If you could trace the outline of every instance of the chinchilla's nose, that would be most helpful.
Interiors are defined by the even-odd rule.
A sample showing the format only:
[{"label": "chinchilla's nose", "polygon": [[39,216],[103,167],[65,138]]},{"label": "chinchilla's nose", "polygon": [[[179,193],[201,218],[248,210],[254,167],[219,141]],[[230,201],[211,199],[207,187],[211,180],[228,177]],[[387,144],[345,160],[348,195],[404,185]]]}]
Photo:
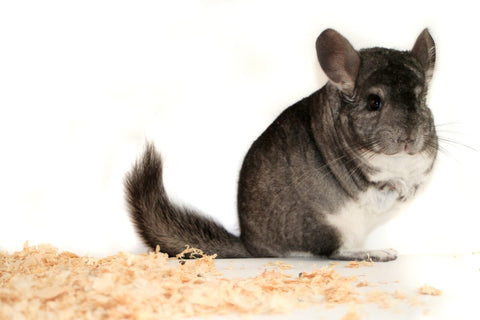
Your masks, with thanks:
[{"label": "chinchilla's nose", "polygon": [[418,134],[418,130],[414,130],[414,132],[412,132],[407,135],[400,137],[397,141],[399,149],[406,153],[412,155],[416,153],[421,149],[422,141],[421,136],[420,138]]},{"label": "chinchilla's nose", "polygon": [[416,152],[416,148],[418,141],[418,130],[417,128],[413,128],[398,137],[397,142],[399,145],[400,149],[403,149],[403,151],[409,154],[413,154]]},{"label": "chinchilla's nose", "polygon": [[412,153],[413,149],[414,144],[415,146],[416,140],[417,139],[407,138],[409,139],[400,140],[399,143],[404,146],[403,147],[404,152],[408,153]]}]

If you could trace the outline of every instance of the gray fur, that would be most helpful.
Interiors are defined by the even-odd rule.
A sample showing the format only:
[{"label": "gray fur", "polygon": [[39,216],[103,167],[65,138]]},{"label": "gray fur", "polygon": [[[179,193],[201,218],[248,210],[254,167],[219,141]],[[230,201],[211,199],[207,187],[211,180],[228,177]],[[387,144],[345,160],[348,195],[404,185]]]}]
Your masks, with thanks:
[{"label": "gray fur", "polygon": [[[240,175],[238,190],[238,211],[241,234],[239,238],[228,233],[222,226],[196,213],[180,208],[169,201],[163,188],[160,157],[150,144],[141,160],[137,162],[126,178],[126,191],[132,217],[142,238],[153,248],[159,243],[162,251],[175,255],[187,244],[222,257],[277,257],[300,251],[336,259],[359,259],[367,257],[377,261],[388,261],[396,258],[396,254],[390,250],[358,251],[346,249],[348,235],[331,218],[357,203],[372,203],[370,198],[379,200],[386,211],[411,198],[430,172],[438,147],[432,114],[426,105],[426,96],[435,61],[435,45],[427,29],[421,33],[411,51],[399,51],[381,48],[375,48],[356,51],[344,37],[332,29],[326,29],[316,41],[319,62],[330,80],[324,87],[285,110],[252,145],[244,160]],[[407,157],[421,155],[428,167],[414,176],[389,176],[388,168],[372,165],[398,155]],[[371,101],[380,98],[382,102],[380,110],[373,110]],[[369,212],[385,210],[374,202]]]},{"label": "gray fur", "polygon": [[139,233],[147,245],[154,249],[159,244],[161,251],[173,256],[183,251],[187,245],[197,248],[201,248],[207,254],[217,254],[223,257],[244,257],[249,256],[248,252],[237,237],[230,234],[221,226],[209,218],[203,217],[192,211],[172,204],[167,197],[162,181],[162,163],[159,155],[152,144],[148,144],[142,158],[136,162],[130,173],[126,175],[125,184],[131,216]]}]

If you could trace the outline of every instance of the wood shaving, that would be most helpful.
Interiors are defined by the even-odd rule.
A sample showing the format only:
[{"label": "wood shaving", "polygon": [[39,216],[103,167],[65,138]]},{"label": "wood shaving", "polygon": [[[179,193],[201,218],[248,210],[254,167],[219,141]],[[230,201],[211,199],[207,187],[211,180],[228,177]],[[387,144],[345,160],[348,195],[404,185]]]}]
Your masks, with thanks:
[{"label": "wood shaving", "polygon": [[373,267],[375,264],[373,260],[367,260],[369,261],[364,260],[362,261],[361,262],[362,266]]},{"label": "wood shaving", "polygon": [[[375,303],[381,307],[387,305],[386,299],[403,299],[399,294],[374,296],[360,294],[356,287],[367,286],[369,282],[363,281],[359,286],[357,277],[343,277],[330,266],[319,268],[294,276],[281,272],[292,267],[281,261],[269,265],[277,269],[265,270],[257,276],[241,278],[226,278],[215,267],[214,256],[203,255],[200,250],[188,248],[178,256],[180,260],[172,259],[158,249],[153,252],[137,255],[122,253],[102,258],[85,257],[68,252],[61,252],[49,245],[30,246],[26,243],[22,251],[9,254],[0,252],[0,319],[99,319],[103,318],[122,319],[177,319],[189,317],[204,317],[212,315],[241,314],[264,314],[288,312],[294,309],[315,306],[334,307],[340,305],[359,305],[367,303]],[[343,319],[360,319],[356,309],[351,307]],[[183,260],[182,256],[198,256],[198,259]]]},{"label": "wood shaving", "polygon": [[342,317],[342,320],[359,320],[361,319],[360,315],[358,311],[358,306],[356,305],[350,305],[349,309],[346,314]]},{"label": "wood shaving", "polygon": [[360,266],[365,266],[372,267],[375,265],[373,261],[369,260],[371,261],[361,260],[363,261],[352,261],[348,262],[345,266],[345,268],[360,268]]},{"label": "wood shaving", "polygon": [[390,293],[383,291],[376,290],[367,293],[367,301],[371,303],[375,303],[380,306],[379,307],[384,309],[393,308],[395,305],[395,301],[394,297]]},{"label": "wood shaving", "polygon": [[371,284],[368,283],[368,281],[362,281],[358,282],[356,286],[359,287],[367,287]]},{"label": "wood shaving", "polygon": [[348,262],[345,266],[345,268],[360,268],[360,263],[357,261],[352,261]]},{"label": "wood shaving", "polygon": [[425,285],[422,286],[418,288],[418,292],[423,295],[427,295],[440,296],[442,293],[442,291],[436,288],[429,286],[425,284]]},{"label": "wood shaving", "polygon": [[270,262],[264,266],[267,267],[275,267],[281,270],[285,270],[292,269],[293,267],[293,266],[282,261],[278,261],[274,262]]},{"label": "wood shaving", "polygon": [[400,300],[405,300],[409,297],[408,296],[406,293],[399,290],[397,290],[393,293],[393,297]]}]

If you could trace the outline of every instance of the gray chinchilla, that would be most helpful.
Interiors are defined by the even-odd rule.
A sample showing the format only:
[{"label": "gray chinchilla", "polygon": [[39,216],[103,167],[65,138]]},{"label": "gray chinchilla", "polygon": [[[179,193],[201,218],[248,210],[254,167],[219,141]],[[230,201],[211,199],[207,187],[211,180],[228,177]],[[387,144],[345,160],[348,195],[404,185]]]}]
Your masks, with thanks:
[{"label": "gray chinchilla", "polygon": [[216,222],[200,214],[173,204],[168,198],[162,182],[162,160],[152,144],[147,145],[146,151],[126,176],[125,183],[128,205],[137,230],[147,245],[153,248],[160,244],[161,251],[174,255],[184,250],[186,245],[201,249],[208,254],[216,254],[220,257],[281,257],[300,252],[337,259],[385,261],[394,260],[398,256],[393,249],[362,251],[363,240],[374,228],[390,219],[406,201],[411,199],[430,175],[437,154],[438,144],[432,113],[426,105],[426,97],[435,62],[435,44],[427,28],[419,35],[411,51],[400,51],[382,48],[373,48],[356,51],[344,37],[334,30],[328,29],[321,33],[316,42],[318,59],[329,80],[321,89],[286,109],[253,144],[245,157],[240,174],[238,189],[238,213],[241,233],[239,237],[232,235]]}]

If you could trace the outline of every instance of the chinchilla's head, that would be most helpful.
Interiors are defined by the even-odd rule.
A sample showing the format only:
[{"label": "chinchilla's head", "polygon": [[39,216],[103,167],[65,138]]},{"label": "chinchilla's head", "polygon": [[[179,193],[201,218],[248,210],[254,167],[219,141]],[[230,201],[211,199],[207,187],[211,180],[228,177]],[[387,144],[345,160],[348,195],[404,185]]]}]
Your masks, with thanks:
[{"label": "chinchilla's head", "polygon": [[419,35],[411,51],[402,51],[380,48],[363,49],[357,52],[344,37],[334,30],[326,29],[318,38],[316,44],[318,59],[329,80],[328,86],[334,87],[329,94],[334,96],[328,98],[335,106],[335,129],[340,130],[345,143],[356,150],[388,155],[425,153],[434,158],[437,148],[437,139],[432,115],[426,104],[426,96],[429,82],[432,76],[435,62],[435,44],[427,28]]}]

